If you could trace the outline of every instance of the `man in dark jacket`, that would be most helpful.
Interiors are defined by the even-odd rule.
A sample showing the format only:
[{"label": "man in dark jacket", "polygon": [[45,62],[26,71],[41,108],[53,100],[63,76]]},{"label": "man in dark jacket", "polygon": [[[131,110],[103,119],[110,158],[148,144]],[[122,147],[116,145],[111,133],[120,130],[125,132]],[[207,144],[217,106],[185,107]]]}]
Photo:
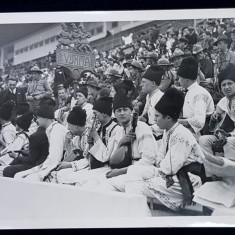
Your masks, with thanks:
[{"label": "man in dark jacket", "polygon": [[30,136],[29,141],[29,154],[21,157],[15,158],[11,164],[3,170],[3,176],[5,177],[9,177],[13,178],[16,173],[27,170],[37,165],[39,165],[43,163],[48,155],[49,154],[48,150],[49,146],[48,139],[45,130],[45,128],[41,127],[39,127],[35,133]]},{"label": "man in dark jacket", "polygon": [[16,111],[19,106],[19,103],[23,103],[27,102],[26,99],[26,92],[27,88],[21,87],[16,87],[17,82],[15,78],[10,77],[8,80],[8,88],[5,89],[0,92],[0,107],[5,103],[9,101],[15,106],[13,108],[11,120],[14,122],[15,121]]}]

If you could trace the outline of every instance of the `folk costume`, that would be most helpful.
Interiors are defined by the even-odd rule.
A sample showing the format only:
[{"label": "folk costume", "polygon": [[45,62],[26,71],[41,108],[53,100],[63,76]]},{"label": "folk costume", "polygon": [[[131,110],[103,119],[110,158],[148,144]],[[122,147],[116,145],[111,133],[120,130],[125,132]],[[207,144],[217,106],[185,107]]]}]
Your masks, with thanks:
[{"label": "folk costume", "polygon": [[214,103],[212,98],[210,94],[206,89],[202,87],[196,82],[198,69],[198,65],[196,61],[190,57],[184,59],[181,63],[177,75],[185,79],[189,79],[195,82],[188,87],[184,102],[183,109],[183,119],[186,119],[190,126],[189,130],[190,129],[196,138],[198,139],[200,135],[200,131],[204,128],[206,122],[206,118],[211,115],[214,111]]},{"label": "folk costume", "polygon": [[5,177],[9,177],[13,178],[17,172],[25,171],[29,169],[42,164],[46,159],[48,155],[48,151],[49,147],[48,139],[45,130],[45,128],[39,127],[38,127],[37,131],[31,135],[30,134],[29,141],[29,152],[28,156],[23,156],[15,159],[11,162],[9,166],[5,167],[3,171],[3,176]]},{"label": "folk costume", "polygon": [[[114,152],[113,146],[114,146],[113,142],[114,138],[117,134],[117,130],[121,127],[111,118],[110,121],[104,125],[100,127],[97,131],[100,137],[94,144],[88,152],[97,160],[103,164],[103,168],[107,168],[109,159],[109,156]],[[89,168],[89,162],[86,158],[87,163],[84,166],[84,171],[80,164],[81,160],[72,162],[72,169],[66,169],[58,171],[57,178],[59,183],[76,183],[81,177],[82,172],[91,172]],[[111,116],[112,112],[112,98],[108,97],[103,97],[94,102],[94,110],[104,113]],[[102,170],[97,170],[100,171]]]},{"label": "folk costume", "polygon": [[[163,137],[160,141],[160,145],[156,153],[155,163],[148,166],[137,166],[135,165],[128,168],[127,177],[127,181],[125,187],[125,191],[128,193],[142,194],[152,198],[156,198],[163,204],[173,210],[179,209],[184,202],[184,198],[179,180],[176,174],[182,167],[196,162],[201,163],[203,154],[198,144],[190,131],[186,128],[177,122],[168,131],[164,130]],[[183,97],[176,89],[170,88],[162,97],[156,106],[156,109],[161,113],[177,119],[183,105]],[[200,178],[190,173],[188,173],[189,179],[195,191],[201,184]]]},{"label": "folk costume", "polygon": [[[155,140],[152,133],[151,129],[145,122],[138,121],[137,125],[135,130],[136,138],[132,143],[131,147],[132,153],[132,164],[143,165],[152,165],[155,160]],[[124,191],[125,189],[126,174],[116,176],[112,178],[107,179],[106,174],[111,168],[109,166],[101,168],[92,170],[88,173],[81,173],[77,179],[77,186],[83,186],[86,188],[90,188],[101,191]],[[113,152],[108,156],[110,159],[116,150],[121,139],[132,129],[131,120],[125,127],[123,126],[117,129],[116,134],[110,140],[113,144],[112,148]],[[132,109],[132,105],[130,101],[125,96],[121,96],[120,97],[118,93],[114,98],[113,109],[114,111],[119,108],[126,107]]]},{"label": "folk costume", "polygon": [[[24,171],[16,174],[15,177],[17,178],[21,178],[21,177],[26,175],[25,179],[31,181],[43,181],[44,177],[48,175],[59,163],[62,160],[64,148],[65,136],[68,130],[62,125],[57,122],[58,121],[54,121],[47,127],[46,132],[46,134],[48,138],[49,146],[49,153],[45,161],[39,166],[34,167],[28,170],[29,171]],[[41,107],[37,113],[37,116],[53,120],[54,118],[54,108],[48,105],[45,105]]]}]

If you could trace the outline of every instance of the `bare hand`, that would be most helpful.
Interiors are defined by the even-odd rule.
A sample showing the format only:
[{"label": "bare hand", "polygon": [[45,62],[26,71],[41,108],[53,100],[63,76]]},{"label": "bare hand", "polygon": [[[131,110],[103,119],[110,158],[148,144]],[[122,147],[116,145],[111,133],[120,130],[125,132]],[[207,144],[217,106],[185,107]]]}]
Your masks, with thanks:
[{"label": "bare hand", "polygon": [[71,168],[72,168],[71,162],[61,162],[57,168],[56,170],[58,171],[62,169]]},{"label": "bare hand", "polygon": [[109,178],[115,177],[121,174],[120,169],[113,169],[111,170],[106,173],[106,177]]},{"label": "bare hand", "polygon": [[27,96],[27,100],[30,101],[34,100],[34,97],[32,96]]},{"label": "bare hand", "polygon": [[19,154],[14,152],[15,151],[13,151],[9,153],[9,156],[14,159],[17,157],[18,157]]},{"label": "bare hand", "polygon": [[96,141],[99,137],[99,136],[95,128],[94,129],[90,131],[90,137],[91,137]]},{"label": "bare hand", "polygon": [[218,120],[218,119],[220,115],[218,112],[214,112],[211,116],[212,119],[214,120]]},{"label": "bare hand", "polygon": [[119,147],[121,147],[122,146],[130,143],[136,139],[136,134],[132,132],[130,132],[124,136],[120,141],[119,143]]}]

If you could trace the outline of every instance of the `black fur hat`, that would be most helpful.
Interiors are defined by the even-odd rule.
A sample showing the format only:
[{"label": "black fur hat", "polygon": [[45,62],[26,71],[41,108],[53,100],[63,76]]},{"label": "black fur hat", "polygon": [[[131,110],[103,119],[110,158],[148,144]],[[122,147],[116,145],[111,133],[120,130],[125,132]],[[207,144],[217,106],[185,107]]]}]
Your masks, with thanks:
[{"label": "black fur hat", "polygon": [[181,111],[183,107],[184,101],[184,97],[182,93],[175,88],[170,88],[166,90],[166,91],[159,101],[155,106],[155,109],[161,113],[161,114],[170,116],[171,117],[174,119],[178,119]]},{"label": "black fur hat", "polygon": [[221,86],[222,81],[226,80],[228,80],[226,79],[231,80],[235,82],[235,65],[230,63],[227,67],[218,74],[218,78],[219,86],[220,88]]},{"label": "black fur hat", "polygon": [[195,59],[191,57],[186,57],[188,58],[184,58],[181,63],[178,70],[177,75],[186,79],[196,80],[197,79],[198,71],[198,63]]},{"label": "black fur hat", "polygon": [[74,125],[81,126],[85,126],[86,120],[87,114],[86,116],[86,111],[84,110],[79,106],[75,106],[70,112],[67,118],[67,122]]},{"label": "black fur hat", "polygon": [[18,126],[24,130],[28,130],[29,126],[30,127],[32,119],[33,119],[33,114],[32,112],[29,112],[22,114],[22,117],[21,115],[18,119],[17,117],[16,123]]},{"label": "black fur hat", "polygon": [[104,113],[110,116],[112,115],[112,110],[113,98],[111,97],[102,97],[95,101],[95,103],[93,105],[93,110],[96,110],[100,112],[100,113]]},{"label": "black fur hat", "polygon": [[118,91],[116,94],[115,94],[113,103],[113,107],[114,113],[116,109],[127,107],[131,109],[132,111],[133,107],[131,102],[126,95],[125,91],[123,90]]},{"label": "black fur hat", "polygon": [[146,71],[143,75],[142,78],[149,79],[147,80],[153,81],[158,85],[160,85],[162,77],[162,76],[165,72],[163,68],[161,66],[154,64],[156,65],[151,65]]}]

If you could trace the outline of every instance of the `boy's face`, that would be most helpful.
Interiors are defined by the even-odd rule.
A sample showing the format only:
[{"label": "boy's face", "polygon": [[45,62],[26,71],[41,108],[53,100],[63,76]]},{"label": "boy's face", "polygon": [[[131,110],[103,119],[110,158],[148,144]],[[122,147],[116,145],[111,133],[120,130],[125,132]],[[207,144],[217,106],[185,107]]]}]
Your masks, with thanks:
[{"label": "boy's face", "polygon": [[231,98],[235,97],[235,82],[231,80],[227,79],[223,81],[222,81],[221,85],[221,89],[225,96],[229,98]]},{"label": "boy's face", "polygon": [[58,95],[61,99],[65,99],[66,97],[66,93],[64,89],[62,89],[58,91]]},{"label": "boy's face", "polygon": [[17,82],[12,80],[9,80],[8,85],[9,89],[13,91],[16,87]]},{"label": "boy's face", "polygon": [[100,122],[102,123],[103,117],[104,119],[104,114],[99,112],[100,111],[94,110],[93,111],[93,112],[96,117],[99,121]]},{"label": "boy's face", "polygon": [[83,128],[77,125],[72,124],[68,123],[68,129],[71,133],[73,136],[81,136],[81,135],[83,132]]},{"label": "boy's face", "polygon": [[120,124],[124,126],[130,122],[132,110],[131,109],[127,107],[123,107],[123,108],[116,109],[114,113],[116,118],[117,118],[117,120]]},{"label": "boy's face", "polygon": [[167,129],[167,128],[169,124],[168,125],[168,120],[167,116],[164,115],[164,116],[159,112],[156,110],[155,115],[155,121],[159,127],[159,128],[165,130],[163,129]]},{"label": "boy's face", "polygon": [[145,78],[142,78],[141,85],[142,89],[142,93],[143,92],[146,94],[148,94],[152,92],[154,86],[154,82]]},{"label": "boy's face", "polygon": [[81,92],[77,92],[76,99],[76,105],[81,106],[87,101],[87,99]]}]

